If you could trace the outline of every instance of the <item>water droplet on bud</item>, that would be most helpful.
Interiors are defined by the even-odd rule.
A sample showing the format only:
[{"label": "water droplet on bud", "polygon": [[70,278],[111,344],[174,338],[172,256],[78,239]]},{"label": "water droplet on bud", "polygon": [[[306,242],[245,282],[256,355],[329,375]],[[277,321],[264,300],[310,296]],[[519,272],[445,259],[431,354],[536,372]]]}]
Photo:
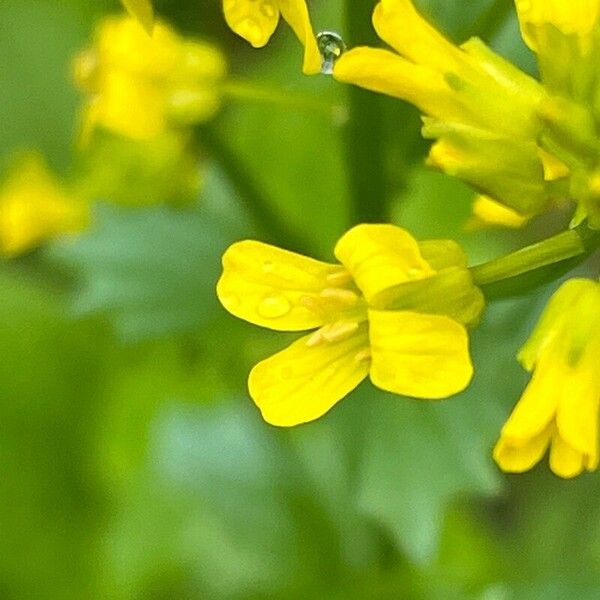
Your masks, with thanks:
[{"label": "water droplet on bud", "polygon": [[319,50],[322,58],[321,73],[329,75],[333,74],[333,68],[335,63],[345,51],[346,47],[342,37],[337,33],[329,31],[323,31],[318,33],[316,37]]}]

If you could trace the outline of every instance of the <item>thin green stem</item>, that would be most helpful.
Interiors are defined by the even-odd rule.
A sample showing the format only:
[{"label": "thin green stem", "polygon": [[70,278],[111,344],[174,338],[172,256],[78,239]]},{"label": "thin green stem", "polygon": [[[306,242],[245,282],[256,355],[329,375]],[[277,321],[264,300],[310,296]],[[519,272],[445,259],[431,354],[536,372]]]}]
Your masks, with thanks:
[{"label": "thin green stem", "polygon": [[[382,107],[382,96],[351,86],[348,89],[348,120],[344,130],[345,153],[349,187],[351,210],[350,218],[352,223],[369,222],[384,222],[388,220],[389,212],[388,187],[385,164],[386,150],[386,132]],[[348,39],[346,41],[350,47],[361,44],[379,45],[371,24],[371,15],[374,4],[372,0],[346,0],[345,16]]]},{"label": "thin green stem", "polygon": [[290,93],[288,91],[241,80],[230,80],[223,85],[221,90],[224,95],[235,100],[246,102],[253,102],[263,104],[270,104],[292,109],[321,114],[332,120],[339,119],[345,108],[341,105],[325,102],[319,98]]},{"label": "thin green stem", "polygon": [[247,211],[263,239],[274,244],[298,251],[306,251],[310,248],[308,242],[285,221],[276,211],[273,204],[265,195],[250,171],[228,144],[222,138],[212,125],[197,125],[194,130],[199,144],[207,150],[215,161],[221,166],[235,190],[239,201]]},{"label": "thin green stem", "polygon": [[470,270],[475,284],[482,288],[488,297],[500,297],[516,295],[555,278],[576,266],[600,246],[600,231],[593,231],[584,224],[574,229],[566,231],[507,255],[473,267]]}]

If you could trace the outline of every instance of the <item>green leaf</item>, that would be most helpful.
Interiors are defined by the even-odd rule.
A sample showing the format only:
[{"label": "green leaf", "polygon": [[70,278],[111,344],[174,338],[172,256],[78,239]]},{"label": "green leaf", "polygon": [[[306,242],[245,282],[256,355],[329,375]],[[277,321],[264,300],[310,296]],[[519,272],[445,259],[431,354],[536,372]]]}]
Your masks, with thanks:
[{"label": "green leaf", "polygon": [[76,290],[72,300],[73,311],[80,315],[103,313],[109,317],[118,335],[125,341],[134,341],[192,329],[206,323],[220,310],[214,292],[214,287],[220,271],[220,257],[231,237],[218,219],[204,211],[177,211],[162,207],[126,210],[102,204],[97,209],[92,230],[73,241],[64,241],[51,248],[51,256],[75,269],[81,278],[81,288]]},{"label": "green leaf", "polygon": [[466,494],[492,494],[498,491],[499,483],[487,451],[477,432],[479,417],[476,404],[459,397],[440,403],[411,400],[385,394],[376,402],[367,437],[360,487],[359,502],[364,511],[388,527],[412,560],[421,563],[429,561],[435,554],[446,505],[451,501]]}]

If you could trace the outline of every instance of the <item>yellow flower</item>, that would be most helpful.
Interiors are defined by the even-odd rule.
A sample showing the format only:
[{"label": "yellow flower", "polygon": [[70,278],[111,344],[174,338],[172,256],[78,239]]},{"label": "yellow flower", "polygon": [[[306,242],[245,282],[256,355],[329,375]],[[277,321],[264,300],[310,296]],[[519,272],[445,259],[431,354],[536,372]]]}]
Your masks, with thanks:
[{"label": "yellow flower", "polygon": [[13,257],[33,249],[43,242],[63,233],[79,231],[87,225],[88,215],[86,206],[68,194],[48,170],[40,156],[32,152],[16,163],[0,189],[0,256]]},{"label": "yellow flower", "polygon": [[569,197],[566,180],[571,172],[555,155],[540,149],[539,144],[543,126],[538,109],[548,94],[542,85],[496,54],[476,37],[459,46],[452,44],[419,14],[410,0],[381,0],[373,12],[373,24],[378,34],[393,50],[359,47],[346,52],[337,62],[333,70],[336,79],[405,100],[417,106],[424,114],[423,136],[435,140],[428,159],[429,164],[472,185],[478,192],[491,197],[524,218],[545,211],[556,197]]},{"label": "yellow flower", "polygon": [[224,307],[235,316],[261,326],[280,331],[314,331],[292,343],[289,347],[256,365],[249,376],[249,392],[268,423],[281,426],[290,426],[314,420],[325,413],[369,375],[375,385],[385,390],[408,396],[432,399],[445,398],[462,390],[469,384],[472,374],[466,325],[476,322],[483,307],[482,293],[472,284],[463,251],[454,242],[445,240],[418,243],[403,229],[390,225],[358,225],[346,233],[337,243],[334,252],[341,264],[329,264],[255,241],[243,241],[230,246],[223,258],[223,273],[217,285],[217,294]]},{"label": "yellow flower", "polygon": [[152,32],[154,21],[154,14],[151,0],[121,0],[124,6],[134,18],[136,18],[141,23],[148,33]]},{"label": "yellow flower", "polygon": [[89,96],[85,111],[83,127],[85,137],[98,125],[127,137],[138,139],[149,139],[162,133],[174,125],[189,124],[210,119],[220,107],[220,85],[225,77],[227,68],[224,57],[217,49],[210,45],[181,38],[172,28],[162,22],[157,22],[152,36],[148,36],[136,20],[126,17],[111,17],[103,21],[97,30],[93,47],[76,56],[74,67],[76,83]]},{"label": "yellow flower", "polygon": [[321,58],[310,20],[308,9],[305,0],[223,0],[223,8],[226,21],[232,30],[256,47],[262,47],[267,44],[278,24],[280,16],[289,24],[304,47],[304,58],[303,69],[306,74],[318,73],[321,65]]},{"label": "yellow flower", "polygon": [[524,472],[540,461],[550,445],[550,467],[556,475],[566,478],[574,477],[585,470],[592,471],[598,467],[598,410],[600,402],[600,371],[597,366],[600,353],[600,283],[584,279],[572,279],[560,287],[551,299],[534,332],[519,354],[519,359],[526,370],[533,371],[533,376],[523,395],[502,430],[500,438],[494,450],[494,457],[501,469],[510,472]]}]

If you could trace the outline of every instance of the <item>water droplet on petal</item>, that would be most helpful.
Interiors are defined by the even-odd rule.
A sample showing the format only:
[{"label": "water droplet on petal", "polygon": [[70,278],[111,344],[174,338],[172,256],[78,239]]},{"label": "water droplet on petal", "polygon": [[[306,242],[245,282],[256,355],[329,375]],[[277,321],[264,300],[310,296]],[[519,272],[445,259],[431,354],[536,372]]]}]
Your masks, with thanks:
[{"label": "water droplet on petal", "polygon": [[345,51],[346,47],[342,37],[337,33],[329,31],[323,31],[318,33],[316,37],[319,50],[322,58],[321,73],[329,75],[333,74],[333,68],[335,63]]},{"label": "water droplet on petal", "polygon": [[285,296],[275,293],[264,295],[257,308],[258,313],[264,318],[271,319],[279,318],[289,313],[291,309],[291,303]]}]

